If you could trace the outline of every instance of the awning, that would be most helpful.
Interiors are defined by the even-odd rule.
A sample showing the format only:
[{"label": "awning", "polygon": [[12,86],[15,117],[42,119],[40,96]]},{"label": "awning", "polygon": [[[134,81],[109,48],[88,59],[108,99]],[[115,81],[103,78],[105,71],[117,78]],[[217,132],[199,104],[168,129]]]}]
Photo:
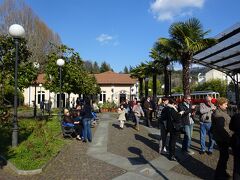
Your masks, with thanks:
[{"label": "awning", "polygon": [[194,62],[211,68],[216,69],[227,74],[231,76],[235,74],[240,73],[240,23],[236,23],[236,24],[221,33],[214,38],[218,39],[218,43],[214,45],[213,46],[199,52],[193,56],[193,58]]}]

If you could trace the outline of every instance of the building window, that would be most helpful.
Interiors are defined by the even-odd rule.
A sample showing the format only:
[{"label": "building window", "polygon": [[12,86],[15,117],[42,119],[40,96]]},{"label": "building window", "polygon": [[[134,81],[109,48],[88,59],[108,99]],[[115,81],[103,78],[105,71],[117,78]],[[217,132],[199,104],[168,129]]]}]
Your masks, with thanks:
[{"label": "building window", "polygon": [[100,95],[100,101],[102,102],[106,102],[106,91],[102,91]]},{"label": "building window", "polygon": [[45,91],[38,91],[38,103],[39,105],[41,101],[45,101]]}]

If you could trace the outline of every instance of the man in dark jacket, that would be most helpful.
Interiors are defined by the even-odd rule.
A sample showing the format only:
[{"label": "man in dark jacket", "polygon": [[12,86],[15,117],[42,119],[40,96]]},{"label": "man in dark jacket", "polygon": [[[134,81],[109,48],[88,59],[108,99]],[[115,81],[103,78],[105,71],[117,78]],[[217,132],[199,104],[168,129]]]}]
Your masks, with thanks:
[{"label": "man in dark jacket", "polygon": [[151,102],[150,101],[150,97],[146,97],[148,98],[144,101],[143,107],[146,119],[146,124],[148,127],[152,127],[151,124],[151,122],[152,118],[150,116],[153,114],[151,113],[153,109],[152,108]]},{"label": "man in dark jacket", "polygon": [[178,110],[179,112],[184,111],[183,115],[182,116],[182,122],[184,126],[185,130],[184,138],[182,144],[182,151],[188,153],[189,155],[193,155],[194,153],[194,152],[190,150],[191,143],[191,139],[192,135],[194,122],[193,118],[195,107],[195,105],[192,105],[191,102],[191,98],[190,96],[186,96],[185,98],[184,96],[184,101],[178,105]]}]

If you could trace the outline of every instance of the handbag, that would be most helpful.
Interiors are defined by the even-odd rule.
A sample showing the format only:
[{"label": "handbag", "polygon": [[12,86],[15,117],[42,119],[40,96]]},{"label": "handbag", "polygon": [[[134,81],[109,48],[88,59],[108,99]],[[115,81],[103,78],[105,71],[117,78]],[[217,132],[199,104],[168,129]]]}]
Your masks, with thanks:
[{"label": "handbag", "polygon": [[174,128],[176,131],[181,133],[182,134],[186,134],[185,127],[181,124],[183,123],[178,124],[180,123],[173,123]]},{"label": "handbag", "polygon": [[177,131],[175,132],[180,132],[182,134],[186,134],[185,129],[185,128],[182,123],[183,122],[178,123],[174,122],[172,116],[171,117],[171,121],[175,130]]}]

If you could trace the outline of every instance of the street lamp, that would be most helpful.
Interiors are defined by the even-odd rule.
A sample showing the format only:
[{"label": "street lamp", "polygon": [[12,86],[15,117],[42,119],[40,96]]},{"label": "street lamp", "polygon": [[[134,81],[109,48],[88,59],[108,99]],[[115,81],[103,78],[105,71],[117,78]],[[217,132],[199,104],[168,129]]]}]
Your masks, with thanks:
[{"label": "street lamp", "polygon": [[171,74],[173,70],[173,65],[171,63],[167,66],[167,70],[169,73],[169,96],[171,96]]},{"label": "street lamp", "polygon": [[40,105],[42,101],[42,91],[41,87],[42,89],[42,84],[39,84],[40,90]]},{"label": "street lamp", "polygon": [[62,107],[62,67],[65,63],[66,62],[62,59],[58,59],[57,62],[56,62],[59,68],[59,73],[60,77],[59,81],[60,85],[60,98],[59,98],[60,100],[59,103],[60,101],[59,106],[59,110],[60,112],[59,113],[61,117]]},{"label": "street lamp", "polygon": [[[36,118],[36,113],[37,115],[36,111],[37,112],[36,97],[36,87],[37,83],[35,80],[34,86],[35,90],[34,99],[34,118]],[[38,62],[34,62],[33,64],[35,69],[36,68],[38,70],[40,66]]]},{"label": "street lamp", "polygon": [[14,24],[9,27],[9,34],[14,38],[15,42],[16,53],[15,64],[14,80],[15,82],[14,87],[14,113],[13,122],[12,139],[12,146],[15,147],[18,145],[18,130],[17,113],[18,99],[17,95],[18,83],[18,63],[19,59],[18,55],[19,39],[24,36],[25,32],[24,28],[20,25],[16,24]]}]

